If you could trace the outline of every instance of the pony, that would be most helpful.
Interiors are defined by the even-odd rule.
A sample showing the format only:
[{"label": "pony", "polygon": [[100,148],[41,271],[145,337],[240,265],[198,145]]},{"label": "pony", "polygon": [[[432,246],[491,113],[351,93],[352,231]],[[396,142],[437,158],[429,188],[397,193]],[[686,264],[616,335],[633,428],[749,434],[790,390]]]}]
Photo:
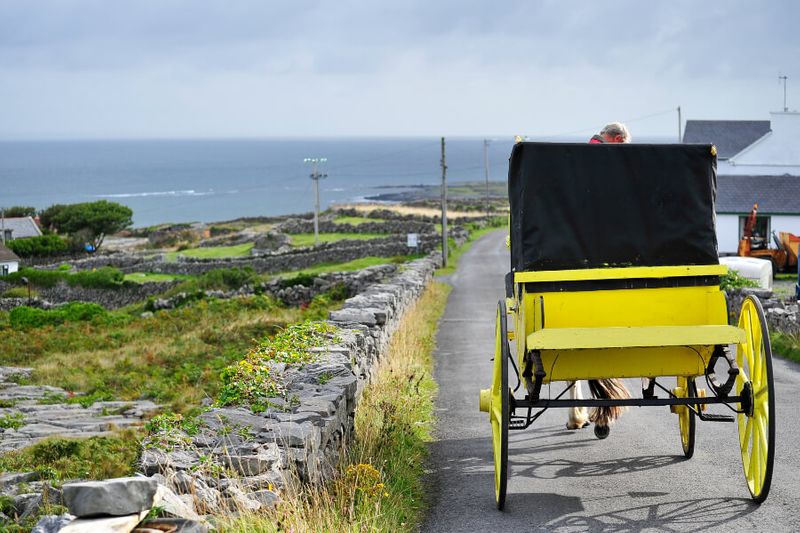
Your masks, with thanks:
[{"label": "pony", "polygon": [[[607,437],[610,432],[610,427],[622,414],[627,408],[618,406],[609,406],[605,407],[596,407],[589,413],[586,407],[574,407],[569,409],[567,425],[567,429],[574,430],[585,428],[591,423],[595,424],[594,432],[598,438],[603,439]],[[599,399],[628,399],[632,397],[622,380],[614,378],[614,379],[587,380],[592,397]],[[570,397],[574,400],[582,400],[582,381],[575,381],[570,383]]]}]

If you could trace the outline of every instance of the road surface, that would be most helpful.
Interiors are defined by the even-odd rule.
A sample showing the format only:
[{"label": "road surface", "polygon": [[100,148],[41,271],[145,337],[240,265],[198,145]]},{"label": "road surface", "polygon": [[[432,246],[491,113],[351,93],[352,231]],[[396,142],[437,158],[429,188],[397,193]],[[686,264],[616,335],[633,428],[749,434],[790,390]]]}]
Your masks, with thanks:
[{"label": "road surface", "polygon": [[[438,331],[435,376],[439,384],[437,441],[433,443],[429,478],[433,493],[430,511],[422,531],[436,532],[607,531],[800,531],[800,434],[796,415],[800,404],[800,366],[780,359],[774,361],[777,403],[777,445],[773,484],[768,500],[759,507],[751,502],[742,471],[736,424],[698,421],[695,457],[685,461],[681,450],[677,418],[665,407],[631,408],[613,428],[608,440],[596,440],[591,429],[565,431],[566,410],[551,410],[544,414],[529,430],[510,432],[508,493],[505,512],[496,511],[489,415],[478,411],[478,390],[490,387],[492,366],[495,314],[498,299],[503,298],[503,276],[510,264],[501,231],[487,235],[460,259],[458,272],[450,278],[454,288]],[[636,382],[629,383],[634,393]]]}]

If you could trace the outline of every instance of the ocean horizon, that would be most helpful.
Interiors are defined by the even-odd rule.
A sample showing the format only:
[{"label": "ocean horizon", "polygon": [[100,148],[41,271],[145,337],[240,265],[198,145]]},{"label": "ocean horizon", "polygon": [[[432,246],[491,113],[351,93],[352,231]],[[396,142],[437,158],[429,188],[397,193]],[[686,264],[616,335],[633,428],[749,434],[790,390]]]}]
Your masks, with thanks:
[{"label": "ocean horizon", "polygon": [[[325,208],[335,203],[358,202],[385,191],[386,187],[441,184],[440,138],[416,138],[269,139],[99,140],[0,141],[0,206],[24,205],[42,209],[54,204],[84,202],[105,199],[129,206],[133,211],[134,226],[138,227],[170,222],[211,222],[250,216],[271,216],[312,211],[314,204],[313,183],[309,176],[312,169],[304,158],[328,158],[318,169],[328,176],[320,182],[321,205]],[[446,156],[448,183],[485,180],[483,138],[447,138]],[[489,146],[490,180],[504,182],[513,138],[492,141]]]}]

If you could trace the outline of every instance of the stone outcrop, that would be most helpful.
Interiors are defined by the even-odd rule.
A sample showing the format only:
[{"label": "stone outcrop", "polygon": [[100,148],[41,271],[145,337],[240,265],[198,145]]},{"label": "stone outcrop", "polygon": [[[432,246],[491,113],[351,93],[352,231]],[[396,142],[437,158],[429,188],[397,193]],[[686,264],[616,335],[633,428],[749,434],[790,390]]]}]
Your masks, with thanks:
[{"label": "stone outcrop", "polygon": [[0,367],[0,402],[3,406],[0,410],[0,453],[25,447],[51,436],[70,437],[86,437],[111,434],[114,430],[141,425],[146,417],[155,413],[160,407],[149,401],[101,401],[84,408],[79,403],[67,403],[66,398],[72,395],[61,388],[49,386],[18,384],[28,380],[32,372],[31,368]]}]

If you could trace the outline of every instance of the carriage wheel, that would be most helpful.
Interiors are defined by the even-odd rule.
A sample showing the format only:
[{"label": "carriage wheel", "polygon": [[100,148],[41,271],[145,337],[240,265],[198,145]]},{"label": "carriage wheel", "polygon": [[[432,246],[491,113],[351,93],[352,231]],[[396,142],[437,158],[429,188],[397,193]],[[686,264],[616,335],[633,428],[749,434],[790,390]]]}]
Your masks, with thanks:
[{"label": "carriage wheel", "polygon": [[[695,415],[690,406],[682,406],[678,411],[679,426],[681,442],[685,458],[689,459],[693,456],[695,444],[695,440],[696,422]],[[677,377],[677,387],[685,392],[684,396],[697,396],[696,387],[693,378]]]},{"label": "carriage wheel", "polygon": [[500,300],[496,322],[496,344],[491,395],[490,419],[492,430],[495,476],[495,488],[497,507],[501,511],[505,503],[507,480],[508,446],[508,434],[510,414],[508,376],[508,359],[510,355],[507,332],[507,317],[505,303]]},{"label": "carriage wheel", "polygon": [[744,396],[739,408],[745,413],[737,414],[740,445],[744,471],[749,491],[756,502],[761,503],[766,499],[771,485],[774,458],[775,438],[775,397],[772,370],[772,353],[765,316],[760,302],[752,296],[748,296],[743,302],[738,325],[746,334],[745,342],[737,346],[737,363],[740,369],[736,382],[737,395]]}]

